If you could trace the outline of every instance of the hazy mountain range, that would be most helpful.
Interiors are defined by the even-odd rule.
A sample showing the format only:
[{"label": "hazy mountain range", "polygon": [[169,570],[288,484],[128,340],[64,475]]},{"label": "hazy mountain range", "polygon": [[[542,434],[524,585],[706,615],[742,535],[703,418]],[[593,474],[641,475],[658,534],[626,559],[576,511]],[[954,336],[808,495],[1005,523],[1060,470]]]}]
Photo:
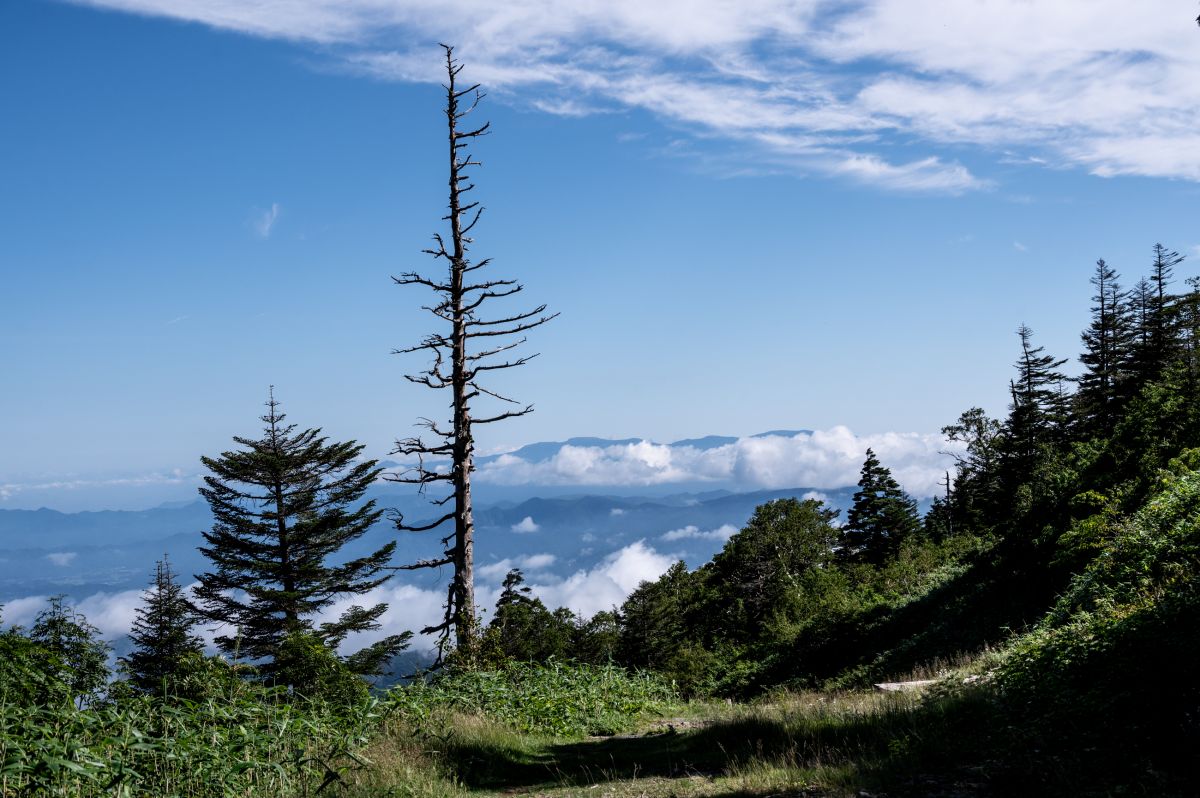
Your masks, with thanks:
[{"label": "hazy mountain range", "polygon": [[[487,566],[506,560],[518,564],[536,553],[535,571],[560,575],[591,567],[617,549],[639,540],[698,565],[720,548],[732,528],[741,527],[757,504],[776,497],[814,495],[813,489],[804,486],[764,491],[738,491],[685,482],[593,491],[565,485],[479,485],[477,489],[478,563],[486,575],[494,574]],[[194,501],[171,501],[149,509],[64,512],[44,508],[36,510],[0,510],[0,601],[61,592],[77,598],[99,591],[121,591],[144,586],[156,560],[166,553],[185,577],[206,567],[196,548],[202,543],[201,532],[212,524],[207,506],[199,497]],[[430,555],[436,549],[433,535],[397,534],[390,519],[395,513],[415,522],[433,515],[427,500],[395,483],[379,482],[368,493],[389,514],[347,553],[364,551],[393,539],[399,540],[397,563]],[[644,443],[639,439],[609,439],[582,437],[559,442],[533,443],[508,454],[480,457],[481,468],[505,456],[533,464],[549,461],[568,447],[603,449]],[[668,446],[707,450],[736,443],[738,438],[716,435],[674,442]],[[821,492],[834,506],[843,506],[849,498],[845,490]],[[795,436],[801,431],[775,431],[754,437]],[[387,461],[382,465],[395,471],[404,465]]]},{"label": "hazy mountain range", "polygon": [[[476,564],[481,606],[488,606],[508,568],[519,567],[547,604],[569,606],[585,615],[618,604],[643,579],[653,579],[678,558],[695,568],[713,556],[763,502],[782,497],[818,498],[843,511],[849,505],[864,446],[891,447],[902,483],[907,472],[929,483],[942,467],[929,456],[938,446],[923,436],[889,434],[868,440],[838,427],[825,432],[773,431],[746,438],[713,435],[661,445],[639,439],[573,438],[565,441],[534,443],[513,451],[478,458],[476,486]],[[63,512],[49,509],[0,511],[0,599],[5,623],[27,623],[49,594],[64,593],[110,636],[122,636],[157,560],[166,553],[185,582],[208,566],[197,549],[212,521],[207,505],[197,496],[194,500],[170,501],[148,509]],[[397,514],[414,523],[436,516],[434,508],[407,485],[381,480],[367,494],[388,514],[343,554],[354,557],[397,539],[396,565],[438,555],[437,535],[397,533],[392,520]],[[418,627],[436,617],[448,572],[401,572],[371,600],[385,600],[396,609],[384,620],[390,629]],[[383,462],[392,474],[404,469],[403,463]]]}]

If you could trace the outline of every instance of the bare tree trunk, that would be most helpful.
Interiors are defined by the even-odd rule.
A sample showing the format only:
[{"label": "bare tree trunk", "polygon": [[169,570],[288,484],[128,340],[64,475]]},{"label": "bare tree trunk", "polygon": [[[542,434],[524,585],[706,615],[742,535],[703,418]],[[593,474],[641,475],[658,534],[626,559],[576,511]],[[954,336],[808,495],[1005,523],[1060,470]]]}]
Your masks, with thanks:
[{"label": "bare tree trunk", "polygon": [[[489,319],[480,318],[480,309],[486,302],[520,293],[524,287],[512,279],[492,279],[470,284],[469,275],[489,265],[488,258],[473,263],[469,257],[470,234],[483,212],[478,202],[463,202],[463,195],[474,189],[467,174],[468,167],[481,165],[465,151],[470,142],[488,133],[489,125],[462,131],[458,124],[475,109],[482,97],[476,85],[460,90],[455,82],[463,67],[454,60],[452,47],[444,45],[448,80],[446,85],[449,156],[449,206],[444,220],[450,222],[450,241],[435,233],[436,246],[425,253],[448,262],[445,282],[410,272],[393,279],[400,285],[421,285],[434,291],[438,303],[425,308],[442,322],[450,324],[449,334],[432,333],[419,344],[396,353],[429,352],[434,363],[421,373],[405,375],[408,380],[436,390],[452,390],[452,416],[447,429],[427,418],[418,422],[434,436],[429,443],[418,437],[399,440],[393,454],[417,456],[417,465],[402,473],[388,476],[392,481],[417,485],[422,492],[441,483],[449,483],[450,493],[430,500],[439,509],[453,501],[453,508],[429,523],[410,525],[398,514],[395,520],[399,531],[429,531],[453,520],[454,531],[442,538],[443,555],[408,565],[402,569],[453,567],[442,622],[422,631],[438,634],[441,654],[452,632],[461,659],[471,662],[476,642],[473,555],[474,533],[471,487],[474,451],[473,425],[497,422],[531,413],[532,405],[524,406],[479,384],[480,374],[525,365],[535,354],[496,363],[491,359],[524,343],[525,337],[472,350],[473,340],[519,335],[548,321],[558,314],[546,314],[544,304],[525,312]],[[471,402],[481,396],[517,405],[516,409],[481,418],[473,417]],[[452,460],[449,472],[427,463],[427,458]],[[460,108],[461,98],[474,95],[468,108]],[[451,373],[442,371],[448,357]]]}]

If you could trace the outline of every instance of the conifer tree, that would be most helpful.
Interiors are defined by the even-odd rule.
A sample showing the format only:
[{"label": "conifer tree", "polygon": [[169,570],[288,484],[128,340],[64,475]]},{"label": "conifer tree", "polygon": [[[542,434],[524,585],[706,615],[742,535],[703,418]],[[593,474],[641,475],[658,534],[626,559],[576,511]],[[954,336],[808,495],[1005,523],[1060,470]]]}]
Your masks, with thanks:
[{"label": "conifer tree", "polygon": [[1119,285],[1117,273],[1101,258],[1090,281],[1096,292],[1092,298],[1092,319],[1088,328],[1081,335],[1085,350],[1078,359],[1087,369],[1080,378],[1076,401],[1077,410],[1083,430],[1088,433],[1107,434],[1111,432],[1115,419],[1118,390],[1131,334],[1127,305]]},{"label": "conifer tree", "polygon": [[[228,653],[238,652],[251,660],[272,660],[287,636],[307,633],[329,647],[337,646],[349,633],[379,629],[378,619],[388,606],[381,603],[369,608],[353,606],[339,618],[314,628],[315,617],[340,597],[364,594],[386,581],[388,575],[380,576],[395,551],[394,541],[368,555],[339,563],[332,561],[343,547],[361,537],[383,514],[372,501],[356,504],[382,471],[374,460],[358,461],[364,447],[356,442],[330,443],[317,428],[297,431],[296,425],[287,425],[271,392],[261,439],[233,438],[243,448],[224,452],[217,458],[201,458],[210,473],[200,491],[211,507],[216,522],[199,550],[213,562],[214,570],[198,575],[197,604],[203,616],[224,625],[224,633],[215,638],[218,646]],[[357,655],[349,659],[365,667],[374,666],[406,646],[407,635],[389,637],[369,649],[371,656]]]},{"label": "conifer tree", "polygon": [[1150,281],[1142,277],[1129,294],[1126,301],[1126,314],[1130,321],[1130,334],[1128,344],[1125,349],[1122,367],[1125,376],[1119,393],[1121,402],[1125,403],[1137,395],[1145,385],[1155,377],[1152,338],[1154,307],[1154,290]]},{"label": "conifer tree", "polygon": [[552,613],[526,584],[520,569],[511,569],[506,576],[496,606],[495,614],[484,633],[484,648],[492,650],[501,660],[540,661],[553,657],[565,657],[569,655],[575,624],[574,614],[562,608]]},{"label": "conifer tree", "polygon": [[165,555],[156,565],[154,580],[144,598],[144,605],[138,609],[130,634],[135,647],[128,657],[121,658],[120,662],[135,687],[144,692],[156,692],[161,690],[165,679],[173,675],[187,656],[203,654],[202,641],[193,631],[199,621]]},{"label": "conifer tree", "polygon": [[1004,440],[1003,429],[1000,422],[987,416],[981,408],[971,408],[961,414],[956,423],[943,427],[941,431],[948,441],[962,445],[963,452],[948,452],[955,459],[956,469],[952,490],[947,490],[954,525],[966,528],[978,528],[999,500],[998,465],[1001,459]]},{"label": "conifer tree", "polygon": [[842,531],[840,557],[846,560],[864,562],[878,566],[895,553],[904,539],[920,529],[920,521],[915,500],[906,494],[892,476],[890,470],[882,465],[872,449],[868,449],[846,525]]},{"label": "conifer tree", "polygon": [[1169,361],[1177,348],[1175,303],[1176,297],[1168,292],[1174,273],[1174,268],[1184,261],[1184,257],[1177,252],[1169,250],[1159,242],[1152,247],[1154,257],[1151,267],[1150,281],[1153,290],[1150,304],[1149,325],[1150,361],[1154,370],[1153,377],[1157,376]]},{"label": "conifer tree", "polygon": [[1032,345],[1032,330],[1023,324],[1016,330],[1021,342],[1022,353],[1015,365],[1019,376],[1010,385],[1012,401],[1008,423],[1009,451],[1010,460],[1015,459],[1017,470],[1027,475],[1036,457],[1039,445],[1058,439],[1066,424],[1065,396],[1061,388],[1067,379],[1058,369],[1067,361],[1044,354],[1044,347]]}]

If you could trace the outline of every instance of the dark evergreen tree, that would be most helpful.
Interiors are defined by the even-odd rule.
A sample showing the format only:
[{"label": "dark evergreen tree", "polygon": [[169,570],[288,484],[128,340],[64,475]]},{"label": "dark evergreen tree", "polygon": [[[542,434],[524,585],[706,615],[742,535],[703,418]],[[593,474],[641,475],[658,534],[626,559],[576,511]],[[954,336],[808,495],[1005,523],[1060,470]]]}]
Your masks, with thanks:
[{"label": "dark evergreen tree", "polygon": [[840,557],[845,560],[863,562],[878,566],[894,554],[903,540],[921,528],[916,502],[903,491],[891,474],[890,470],[882,465],[872,450],[868,448],[858,484],[841,538]]},{"label": "dark evergreen tree", "polygon": [[604,664],[614,661],[618,655],[620,635],[620,618],[616,611],[603,611],[595,613],[589,620],[578,622],[572,637],[571,651],[573,660],[593,664]]},{"label": "dark evergreen tree", "polygon": [[[372,501],[358,503],[366,489],[382,473],[374,460],[358,461],[364,447],[356,442],[330,443],[317,428],[298,431],[295,425],[286,425],[272,393],[261,439],[233,438],[242,448],[201,460],[211,472],[200,491],[211,507],[216,522],[199,550],[213,562],[214,570],[198,575],[197,605],[204,617],[223,624],[225,631],[215,639],[222,650],[265,662],[267,669],[288,635],[308,634],[332,649],[351,633],[379,629],[378,619],[388,606],[381,603],[369,608],[353,606],[338,619],[313,627],[316,616],[340,597],[364,594],[388,579],[384,572],[396,546],[392,542],[368,555],[335,564],[332,560],[344,546],[360,538],[382,515]],[[360,668],[376,667],[407,646],[408,634],[388,637],[351,659]]]},{"label": "dark evergreen tree", "polygon": [[1044,354],[1044,347],[1032,345],[1032,330],[1023,323],[1017,330],[1021,343],[1022,354],[1015,365],[1018,372],[1017,379],[1010,384],[1012,403],[1007,427],[1010,448],[1007,453],[1011,464],[1018,472],[1028,475],[1036,460],[1039,446],[1060,440],[1064,434],[1067,420],[1062,387],[1067,379],[1058,369],[1067,361]]},{"label": "dark evergreen tree", "polygon": [[99,630],[88,622],[84,616],[65,604],[63,594],[49,598],[49,607],[37,616],[28,636],[31,641],[44,647],[58,658],[51,664],[60,670],[53,677],[67,685],[73,697],[80,703],[87,703],[97,696],[108,680],[109,672],[107,661],[110,646],[101,639]]},{"label": "dark evergreen tree", "polygon": [[1123,405],[1138,395],[1144,386],[1153,379],[1156,373],[1153,354],[1154,302],[1154,290],[1150,280],[1141,278],[1126,298],[1125,312],[1130,322],[1130,333],[1122,364],[1125,379],[1120,384],[1119,397]]},{"label": "dark evergreen tree", "polygon": [[554,612],[549,611],[540,599],[532,595],[519,569],[511,569],[505,577],[494,615],[484,633],[483,651],[496,665],[506,660],[527,661],[543,661],[550,658],[568,659],[571,654],[571,643],[577,620],[570,610],[560,608]]},{"label": "dark evergreen tree", "polygon": [[952,480],[947,470],[942,484],[945,490],[945,496],[934,497],[929,510],[922,521],[923,528],[929,539],[938,543],[954,536],[954,524]]},{"label": "dark evergreen tree", "polygon": [[690,636],[689,609],[695,606],[699,579],[688,570],[684,561],[674,563],[658,580],[640,584],[621,606],[621,633],[618,646],[620,662],[625,665],[638,668],[666,669]]},{"label": "dark evergreen tree", "polygon": [[999,477],[998,468],[1004,443],[1004,431],[999,421],[991,418],[980,408],[971,408],[961,414],[956,423],[943,427],[942,433],[948,441],[962,445],[963,452],[949,452],[955,459],[957,472],[953,482],[952,491],[948,491],[951,515],[955,526],[964,529],[977,529],[983,526],[986,518],[999,500]]},{"label": "dark evergreen tree", "polygon": [[1180,347],[1179,358],[1185,378],[1184,383],[1185,389],[1195,395],[1194,390],[1200,383],[1200,277],[1191,277],[1185,281],[1191,290],[1179,298],[1178,307],[1178,326],[1180,338]]},{"label": "dark evergreen tree", "polygon": [[1150,378],[1156,378],[1172,358],[1177,350],[1175,299],[1169,291],[1175,268],[1184,261],[1184,257],[1177,252],[1169,250],[1160,243],[1153,245],[1153,259],[1149,278],[1152,288],[1150,300],[1150,312],[1148,316],[1150,350],[1147,354],[1147,359],[1152,371]]},{"label": "dark evergreen tree", "polygon": [[153,583],[144,597],[144,605],[137,610],[130,636],[134,644],[134,651],[119,660],[134,687],[144,692],[161,692],[165,683],[177,670],[184,659],[190,655],[202,655],[203,649],[202,640],[192,631],[199,621],[165,555],[157,564]]},{"label": "dark evergreen tree", "polygon": [[787,598],[800,588],[808,571],[825,567],[832,560],[837,531],[831,524],[838,514],[814,500],[780,499],[758,506],[743,529],[733,536],[711,562],[698,572],[707,589],[704,626],[712,631],[704,642],[713,645],[721,640],[752,641],[762,637],[768,624],[791,605]]},{"label": "dark evergreen tree", "polygon": [[1090,281],[1094,288],[1091,324],[1082,334],[1084,349],[1078,360],[1087,368],[1080,378],[1076,401],[1076,411],[1082,431],[1088,434],[1108,435],[1115,422],[1119,383],[1124,373],[1123,368],[1132,333],[1126,300],[1118,281],[1119,275],[1101,258]]}]

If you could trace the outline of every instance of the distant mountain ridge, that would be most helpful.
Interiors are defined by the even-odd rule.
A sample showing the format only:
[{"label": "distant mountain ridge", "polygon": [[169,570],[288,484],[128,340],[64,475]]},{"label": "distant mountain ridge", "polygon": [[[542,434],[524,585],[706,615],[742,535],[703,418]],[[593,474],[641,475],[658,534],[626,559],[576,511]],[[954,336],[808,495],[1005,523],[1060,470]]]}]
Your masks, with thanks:
[{"label": "distant mountain ridge", "polygon": [[[699,565],[723,546],[726,527],[741,528],[757,505],[772,499],[814,494],[810,487],[775,490],[746,490],[733,483],[695,482],[601,487],[565,484],[494,484],[482,479],[476,488],[477,562],[481,567],[534,554],[551,555],[553,573],[561,577],[596,566],[613,553],[640,540],[660,551]],[[0,510],[0,603],[24,596],[63,593],[77,598],[97,592],[113,592],[145,587],[156,560],[167,554],[185,579],[208,567],[196,549],[213,520],[208,507],[198,496],[192,501],[166,501],[151,509],[62,512],[55,510]],[[409,487],[383,480],[373,485],[366,496],[390,513],[343,553],[357,557],[393,539],[399,543],[395,563],[409,562],[429,556],[437,546],[435,535],[398,535],[390,519],[397,514],[416,524],[436,516],[433,506]],[[642,438],[573,437],[563,441],[536,442],[509,452],[478,458],[481,466],[508,455],[532,464],[554,459],[566,447],[620,447],[646,443]],[[712,435],[664,444],[671,447],[709,450],[737,443],[738,437]],[[852,488],[820,491],[833,507],[848,507]],[[772,430],[751,437],[811,435],[808,430]],[[401,469],[401,464],[383,463],[386,468]]]}]

